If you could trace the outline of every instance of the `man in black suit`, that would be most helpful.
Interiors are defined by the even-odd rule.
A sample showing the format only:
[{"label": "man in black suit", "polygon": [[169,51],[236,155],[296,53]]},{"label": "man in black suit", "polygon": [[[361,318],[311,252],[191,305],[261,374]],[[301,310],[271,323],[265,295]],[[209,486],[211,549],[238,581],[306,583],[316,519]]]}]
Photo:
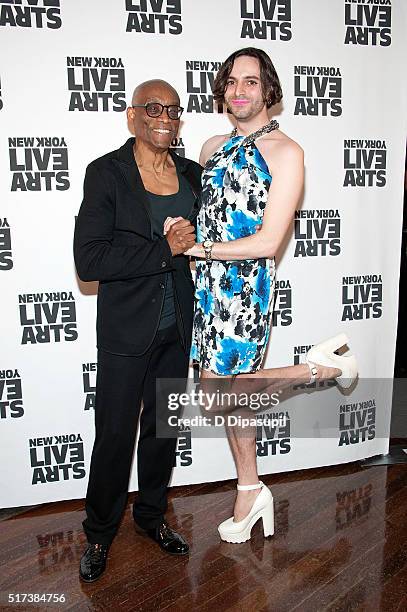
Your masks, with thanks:
[{"label": "man in black suit", "polygon": [[[160,417],[156,394],[156,379],[183,379],[187,377],[192,326],[194,288],[187,256],[182,254],[195,243],[193,220],[196,216],[201,169],[197,163],[179,156],[168,147],[177,134],[182,110],[177,92],[166,81],[152,80],[138,85],[126,115],[135,135],[120,148],[93,161],[87,168],[84,185],[84,197],[77,219],[74,242],[75,262],[79,277],[85,281],[99,280],[97,319],[98,369],[96,388],[95,421],[96,435],[92,455],[86,502],[87,517],[83,524],[89,544],[81,560],[80,577],[87,582],[97,580],[105,569],[109,546],[116,533],[127,502],[128,485],[138,421],[140,420],[140,433],[137,451],[139,494],[132,511],[135,522],[169,554],[188,554],[187,542],[169,527],[163,518],[167,508],[167,487],[175,460],[176,437],[158,437],[156,430],[156,416]],[[172,224],[164,237],[163,228],[167,216],[173,218]]]}]

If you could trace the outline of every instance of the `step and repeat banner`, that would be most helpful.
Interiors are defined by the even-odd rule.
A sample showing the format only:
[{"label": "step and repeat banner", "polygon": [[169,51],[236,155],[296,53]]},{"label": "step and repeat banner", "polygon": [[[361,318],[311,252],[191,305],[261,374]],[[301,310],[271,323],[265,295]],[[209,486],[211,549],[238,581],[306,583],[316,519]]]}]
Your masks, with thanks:
[{"label": "step and repeat banner", "polygon": [[[315,386],[275,409],[273,414],[286,417],[284,425],[258,427],[257,453],[261,474],[345,462],[387,452],[397,315],[407,100],[405,74],[407,6],[403,0],[204,0],[9,0],[0,2],[0,125],[1,200],[0,205],[1,348],[0,361],[0,507],[84,497],[94,434],[95,379],[97,370],[95,324],[97,283],[82,283],[76,276],[71,249],[75,220],[81,201],[85,168],[90,161],[122,145],[129,136],[125,112],[135,86],[146,79],[164,78],[178,90],[184,110],[179,135],[172,145],[180,154],[197,160],[203,142],[211,135],[232,131],[229,115],[212,100],[211,87],[220,63],[235,49],[250,46],[262,47],[272,58],[283,86],[283,102],[272,110],[281,130],[300,143],[305,152],[306,180],[303,201],[293,220],[291,233],[280,256],[272,336],[266,362],[269,367],[299,363],[310,346],[339,332],[346,332],[360,365],[360,383],[347,395],[331,383]],[[200,437],[186,426],[180,433],[172,485],[235,478],[235,469],[227,442],[222,436]],[[129,490],[137,489],[136,467],[134,463]]]}]

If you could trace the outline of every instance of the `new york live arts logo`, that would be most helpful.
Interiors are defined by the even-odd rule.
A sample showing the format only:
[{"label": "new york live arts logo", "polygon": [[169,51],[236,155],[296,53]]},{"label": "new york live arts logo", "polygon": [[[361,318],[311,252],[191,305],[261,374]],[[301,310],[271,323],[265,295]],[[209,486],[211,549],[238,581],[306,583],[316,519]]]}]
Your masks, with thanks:
[{"label": "new york live arts logo", "polygon": [[0,26],[5,26],[29,28],[40,28],[59,29],[62,24],[60,13],[60,0],[2,0],[0,3]]},{"label": "new york live arts logo", "polygon": [[242,21],[241,38],[260,39],[287,41],[291,40],[292,35],[291,28],[291,0],[240,0],[240,12]]},{"label": "new york live arts logo", "polygon": [[344,44],[379,46],[387,47],[391,45],[391,33],[392,11],[391,0],[359,0],[356,2],[353,0],[345,0],[345,22],[346,30]]},{"label": "new york live arts logo", "polygon": [[8,137],[10,170],[12,174],[11,191],[49,191],[53,190],[62,191],[69,189],[68,148],[64,137],[55,136],[39,137],[26,136],[22,137]]},{"label": "new york live arts logo", "polygon": [[128,14],[127,21],[126,31],[131,32],[151,34],[165,34],[178,35],[182,33],[182,21],[181,0],[126,0],[125,7]]},{"label": "new york live arts logo", "polygon": [[64,480],[77,479],[84,478],[85,474],[84,451],[84,446],[82,437],[80,433],[72,433],[60,435],[50,435],[29,439],[29,448],[30,464],[32,468],[32,485],[42,484]]},{"label": "new york live arts logo", "polygon": [[75,341],[78,337],[75,299],[71,291],[56,291],[52,292],[44,292],[29,294],[22,294],[18,295],[20,322],[22,329],[21,345],[33,344],[58,343],[62,341]]},{"label": "new york live arts logo", "polygon": [[7,271],[13,268],[12,252],[11,243],[11,230],[10,225],[7,218],[0,218],[0,271]]},{"label": "new york live arts logo", "polygon": [[294,93],[296,100],[295,104],[294,115],[339,117],[342,113],[342,74],[339,67],[298,65],[294,66]]},{"label": "new york live arts logo", "polygon": [[70,56],[66,58],[68,89],[70,93],[70,97],[68,110],[84,112],[111,111],[120,112],[126,110],[125,89],[125,70],[121,57],[94,57]]},{"label": "new york live arts logo", "polygon": [[223,105],[215,102],[213,97],[212,90],[216,73],[221,66],[221,62],[203,59],[195,60],[186,60],[186,89],[188,94],[187,108],[187,112],[204,113],[223,112]]},{"label": "new york live arts logo", "polygon": [[13,368],[0,370],[0,419],[13,418],[21,418],[24,414],[22,387],[22,382],[21,377],[17,369]]}]

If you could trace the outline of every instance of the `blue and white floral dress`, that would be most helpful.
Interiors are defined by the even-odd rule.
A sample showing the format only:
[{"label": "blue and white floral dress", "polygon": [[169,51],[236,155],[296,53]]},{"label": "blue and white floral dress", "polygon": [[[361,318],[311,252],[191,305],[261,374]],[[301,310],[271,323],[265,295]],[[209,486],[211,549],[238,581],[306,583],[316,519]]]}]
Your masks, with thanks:
[{"label": "blue and white floral dress", "polygon": [[[255,372],[261,367],[270,332],[275,276],[275,259],[262,258],[253,260],[235,261],[224,261],[214,260],[208,264],[203,260],[196,260],[196,276],[195,307],[191,356],[192,360],[199,362],[201,368],[209,370],[219,375],[230,375]],[[207,238],[215,242],[223,242],[249,236],[256,232],[256,225],[261,224],[271,179],[267,165],[251,137],[236,136],[231,138],[207,161],[202,177],[201,205],[197,225],[197,241],[201,242]]]}]

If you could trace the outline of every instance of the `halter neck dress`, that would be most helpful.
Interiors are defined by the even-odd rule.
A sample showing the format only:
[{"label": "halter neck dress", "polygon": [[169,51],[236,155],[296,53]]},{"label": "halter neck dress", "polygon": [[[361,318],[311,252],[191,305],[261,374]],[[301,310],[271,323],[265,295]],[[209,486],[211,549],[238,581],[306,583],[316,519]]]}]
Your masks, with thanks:
[{"label": "halter neck dress", "polygon": [[[191,359],[198,362],[201,368],[223,376],[255,372],[261,367],[269,336],[270,330],[275,280],[275,259],[259,258],[260,259],[227,261],[213,260],[209,264],[204,260],[196,259],[196,275],[195,306],[191,352]],[[266,163],[255,144],[256,137],[279,126],[276,121],[247,137],[233,135],[206,163],[202,177],[201,206],[197,221],[197,242],[201,242],[207,238],[215,242],[225,242],[249,236],[256,232],[256,226],[261,224],[272,178]]]}]

